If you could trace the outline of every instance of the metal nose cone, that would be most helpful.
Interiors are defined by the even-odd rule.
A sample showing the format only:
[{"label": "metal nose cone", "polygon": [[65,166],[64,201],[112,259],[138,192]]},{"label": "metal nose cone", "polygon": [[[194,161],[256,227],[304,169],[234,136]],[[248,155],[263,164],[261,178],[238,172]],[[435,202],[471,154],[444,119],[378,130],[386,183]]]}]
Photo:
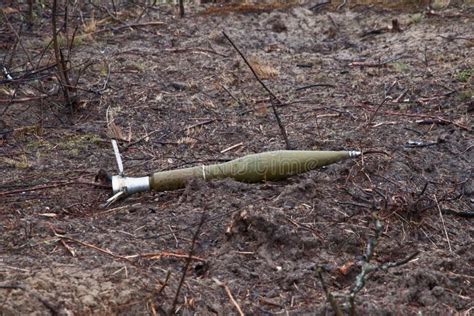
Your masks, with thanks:
[{"label": "metal nose cone", "polygon": [[359,151],[349,151],[349,157],[353,158],[356,157],[360,156],[362,153]]}]

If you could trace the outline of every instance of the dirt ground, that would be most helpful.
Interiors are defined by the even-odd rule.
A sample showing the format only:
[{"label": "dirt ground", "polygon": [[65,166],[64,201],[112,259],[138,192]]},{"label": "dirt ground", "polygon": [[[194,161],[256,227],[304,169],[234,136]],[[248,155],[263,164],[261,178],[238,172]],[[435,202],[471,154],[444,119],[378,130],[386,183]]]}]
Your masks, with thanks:
[{"label": "dirt ground", "polygon": [[[474,228],[472,220],[474,204],[473,156],[474,6],[453,1],[448,7],[430,11],[425,5],[390,8],[369,5],[315,6],[314,1],[282,7],[262,6],[188,5],[186,18],[180,19],[173,5],[117,5],[116,14],[110,3],[71,9],[69,35],[78,27],[69,60],[74,105],[66,106],[56,78],[52,50],[43,51],[51,38],[51,6],[38,8],[30,31],[23,23],[27,5],[5,5],[0,32],[0,56],[14,80],[1,79],[0,94],[0,315],[169,314],[174,305],[177,314],[222,315],[254,314],[261,315],[335,314],[323,289],[324,284],[343,314],[350,313],[350,293],[367,262],[377,268],[365,277],[365,284],[354,298],[356,314],[470,315],[474,313]],[[102,206],[112,191],[94,180],[100,169],[116,175],[117,169],[110,139],[118,138],[127,176],[142,176],[157,171],[228,160],[248,154],[285,148],[268,96],[221,31],[225,31],[249,59],[282,104],[277,108],[293,148],[304,150],[364,150],[363,158],[348,160],[280,182],[248,184],[231,180],[190,182],[184,190],[137,194],[106,207]],[[368,261],[366,248],[369,242],[377,242]],[[58,25],[63,25],[64,7],[60,8]],[[188,260],[194,239],[193,259]]]}]

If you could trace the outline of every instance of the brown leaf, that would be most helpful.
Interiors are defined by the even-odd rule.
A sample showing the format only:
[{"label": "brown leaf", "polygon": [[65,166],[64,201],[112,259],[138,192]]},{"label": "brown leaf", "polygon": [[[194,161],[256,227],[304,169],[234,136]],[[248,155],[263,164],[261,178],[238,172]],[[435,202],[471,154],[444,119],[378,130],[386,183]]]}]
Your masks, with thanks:
[{"label": "brown leaf", "polygon": [[249,62],[252,67],[260,79],[268,79],[275,78],[279,75],[279,71],[275,68],[272,66],[267,64],[259,59],[254,57],[255,58],[250,58]]},{"label": "brown leaf", "polygon": [[9,14],[16,13],[20,12],[16,9],[11,7],[6,7],[1,9],[4,14]]},{"label": "brown leaf", "polygon": [[338,272],[342,274],[343,275],[347,275],[350,271],[353,266],[354,266],[354,262],[353,261],[349,261],[347,262],[341,266],[337,268]]}]

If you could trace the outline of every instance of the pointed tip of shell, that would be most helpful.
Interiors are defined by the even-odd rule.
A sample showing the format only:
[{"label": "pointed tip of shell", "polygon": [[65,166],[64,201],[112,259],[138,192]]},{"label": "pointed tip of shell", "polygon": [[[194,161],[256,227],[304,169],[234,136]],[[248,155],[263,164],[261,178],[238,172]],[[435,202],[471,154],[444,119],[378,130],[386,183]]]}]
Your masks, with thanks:
[{"label": "pointed tip of shell", "polygon": [[353,158],[356,157],[360,156],[362,153],[359,151],[349,151],[349,157]]}]

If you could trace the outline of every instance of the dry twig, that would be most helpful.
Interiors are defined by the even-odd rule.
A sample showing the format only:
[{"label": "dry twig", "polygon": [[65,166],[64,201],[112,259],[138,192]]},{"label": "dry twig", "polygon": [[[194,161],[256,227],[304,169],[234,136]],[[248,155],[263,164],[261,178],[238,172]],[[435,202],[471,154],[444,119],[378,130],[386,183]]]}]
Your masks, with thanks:
[{"label": "dry twig", "polygon": [[158,259],[162,257],[172,257],[182,259],[189,259],[197,261],[206,261],[204,258],[193,256],[190,257],[189,254],[182,254],[163,251],[162,252],[150,253],[132,255],[124,256],[129,259],[136,258]]},{"label": "dry twig", "polygon": [[286,145],[286,149],[291,149],[292,147],[289,142],[286,130],[282,123],[276,107],[281,105],[282,103],[276,96],[265,84],[259,77],[256,72],[247,59],[244,55],[225,32],[222,32],[224,36],[238,53],[250,69],[256,79],[260,84],[267,92],[271,98],[271,106],[282,136],[284,140]]},{"label": "dry twig", "polygon": [[56,182],[50,182],[50,184],[44,185],[40,185],[32,187],[22,189],[18,189],[2,192],[0,192],[0,196],[2,196],[21,193],[41,190],[72,185],[88,185],[100,188],[109,189],[109,191],[111,187],[110,185],[106,185],[93,182],[77,181],[60,181]]},{"label": "dry twig", "polygon": [[439,202],[436,195],[434,195],[434,199],[438,210],[439,212],[440,217],[442,224],[444,232],[448,245],[449,251],[452,252],[452,249],[448,233],[446,228],[444,219],[443,214],[443,213],[440,207]]},{"label": "dry twig", "polygon": [[185,266],[183,270],[183,273],[174,298],[171,310],[171,313],[175,313],[176,307],[179,297],[180,292],[185,280],[186,276],[188,270],[193,257],[195,246],[196,243],[201,229],[205,222],[207,218],[206,214],[204,211],[201,216],[201,219],[198,225],[194,234],[189,252]]},{"label": "dry twig", "polygon": [[376,62],[358,61],[354,61],[350,63],[349,62],[349,66],[356,67],[381,67],[400,59],[406,57],[403,55],[399,56],[397,56],[384,60],[386,61]]},{"label": "dry twig", "polygon": [[50,96],[47,95],[44,95],[40,96],[32,97],[18,98],[4,99],[0,99],[0,104],[6,104],[19,103],[23,103],[33,101],[41,100],[46,98]]},{"label": "dry twig", "polygon": [[94,31],[89,34],[96,34],[104,32],[111,31],[115,32],[119,31],[123,29],[130,28],[138,27],[153,26],[158,26],[165,25],[165,23],[164,22],[156,21],[149,21],[151,22],[137,23],[127,24],[120,26],[112,28],[106,28]]},{"label": "dry twig", "polygon": [[[407,117],[420,118],[424,118],[432,120],[431,123],[450,124],[458,127],[464,130],[471,132],[472,130],[471,128],[455,122],[441,117],[433,116],[435,115],[423,114],[409,113],[405,113],[390,111],[384,111],[380,113],[382,113],[388,115],[403,116]],[[369,111],[373,112],[376,110],[374,109],[363,106],[361,106]]]},{"label": "dry twig", "polygon": [[327,300],[330,304],[336,316],[342,316],[343,314],[339,306],[339,305],[334,298],[332,294],[328,289],[324,281],[321,271],[321,267],[318,267],[317,272],[321,285],[326,296]]},{"label": "dry twig", "polygon": [[363,289],[365,285],[366,279],[369,274],[375,271],[381,270],[385,271],[391,268],[395,267],[400,266],[409,262],[417,256],[420,253],[417,251],[400,261],[394,262],[387,262],[383,264],[379,265],[375,264],[371,264],[370,261],[374,254],[375,248],[381,235],[383,231],[383,225],[377,218],[375,221],[375,236],[368,241],[361,272],[357,276],[349,295],[350,311],[350,315],[356,315],[355,306],[355,298],[358,292]]},{"label": "dry twig", "polygon": [[218,285],[224,288],[225,291],[230,300],[237,310],[240,316],[244,316],[245,315],[237,302],[234,298],[228,286],[227,285],[216,278],[213,278],[214,282]]},{"label": "dry twig", "polygon": [[104,249],[94,245],[69,237],[59,234],[53,229],[54,235],[62,240],[64,239],[78,244],[83,246],[97,251],[117,259],[123,260],[131,263],[131,260],[125,256],[119,255],[116,254],[107,249]]},{"label": "dry twig", "polygon": [[62,89],[67,105],[71,107],[72,111],[72,100],[70,94],[70,85],[66,68],[66,64],[63,55],[60,50],[58,41],[57,36],[59,31],[58,31],[56,26],[57,24],[56,18],[57,14],[57,0],[53,0],[52,11],[52,22],[53,42],[53,46],[58,72],[59,81],[62,87]]},{"label": "dry twig", "polygon": [[386,101],[390,99],[386,97],[385,97],[381,103],[380,103],[372,114],[367,124],[368,127],[372,122],[376,115],[380,109],[386,102]]},{"label": "dry twig", "polygon": [[184,0],[179,0],[179,7],[180,17],[183,18],[185,14],[184,4]]}]

